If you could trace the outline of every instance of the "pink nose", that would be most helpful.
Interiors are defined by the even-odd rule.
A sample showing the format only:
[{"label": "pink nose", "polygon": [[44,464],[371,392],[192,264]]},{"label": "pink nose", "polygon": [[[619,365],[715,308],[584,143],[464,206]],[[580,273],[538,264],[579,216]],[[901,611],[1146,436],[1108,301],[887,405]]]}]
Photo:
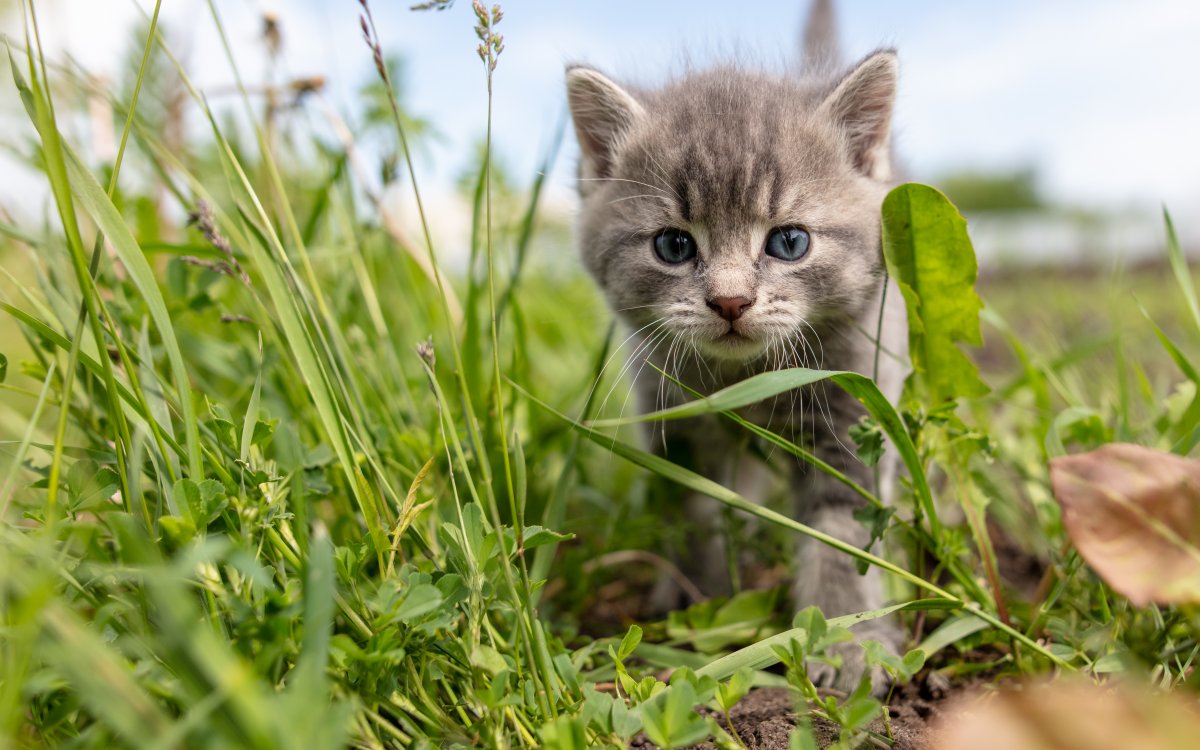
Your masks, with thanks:
[{"label": "pink nose", "polygon": [[731,322],[736,320],[742,316],[745,311],[754,303],[754,299],[738,296],[736,297],[719,297],[706,300],[707,306],[715,311],[725,319]]}]

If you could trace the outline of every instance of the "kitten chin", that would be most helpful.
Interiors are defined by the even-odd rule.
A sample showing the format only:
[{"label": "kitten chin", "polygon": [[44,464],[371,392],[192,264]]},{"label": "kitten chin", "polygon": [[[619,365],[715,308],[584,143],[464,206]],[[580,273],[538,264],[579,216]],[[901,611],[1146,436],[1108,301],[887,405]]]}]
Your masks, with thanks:
[{"label": "kitten chin", "polygon": [[731,363],[744,364],[751,364],[766,357],[768,344],[762,341],[746,337],[732,331],[717,338],[708,340],[700,339],[694,341],[692,345],[704,356],[712,359]]}]

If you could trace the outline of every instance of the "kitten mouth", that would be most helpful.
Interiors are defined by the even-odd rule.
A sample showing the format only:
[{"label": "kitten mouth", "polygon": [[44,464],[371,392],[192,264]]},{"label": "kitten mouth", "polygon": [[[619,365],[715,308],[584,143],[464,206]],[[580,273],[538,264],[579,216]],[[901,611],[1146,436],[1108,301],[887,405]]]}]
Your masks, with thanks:
[{"label": "kitten mouth", "polygon": [[762,342],[730,326],[728,330],[721,334],[702,342],[700,349],[706,354],[718,359],[744,361],[752,359],[761,353],[763,348]]}]

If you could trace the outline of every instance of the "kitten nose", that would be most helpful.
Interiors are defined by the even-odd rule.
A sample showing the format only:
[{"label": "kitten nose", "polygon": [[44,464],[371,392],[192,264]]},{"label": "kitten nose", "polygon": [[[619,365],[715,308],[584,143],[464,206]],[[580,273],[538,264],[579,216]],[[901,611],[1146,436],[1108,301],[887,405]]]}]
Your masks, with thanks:
[{"label": "kitten nose", "polygon": [[728,321],[732,322],[740,318],[747,308],[748,308],[754,303],[753,299],[740,296],[734,297],[719,297],[706,300],[707,306],[715,311]]}]

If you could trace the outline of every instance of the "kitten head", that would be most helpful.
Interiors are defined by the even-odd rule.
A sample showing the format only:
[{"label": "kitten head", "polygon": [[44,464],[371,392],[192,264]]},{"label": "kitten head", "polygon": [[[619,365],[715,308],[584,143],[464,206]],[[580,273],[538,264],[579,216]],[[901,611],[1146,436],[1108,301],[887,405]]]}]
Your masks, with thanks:
[{"label": "kitten head", "polygon": [[882,279],[879,209],[891,175],[889,136],[898,67],[891,50],[872,54],[841,79],[830,82],[784,78],[726,68],[691,74],[654,92],[624,88],[589,67],[571,67],[567,74],[568,98],[580,147],[581,249],[585,265],[602,286],[614,310],[635,328],[662,326],[712,358],[751,361],[770,347],[860,316]]}]

